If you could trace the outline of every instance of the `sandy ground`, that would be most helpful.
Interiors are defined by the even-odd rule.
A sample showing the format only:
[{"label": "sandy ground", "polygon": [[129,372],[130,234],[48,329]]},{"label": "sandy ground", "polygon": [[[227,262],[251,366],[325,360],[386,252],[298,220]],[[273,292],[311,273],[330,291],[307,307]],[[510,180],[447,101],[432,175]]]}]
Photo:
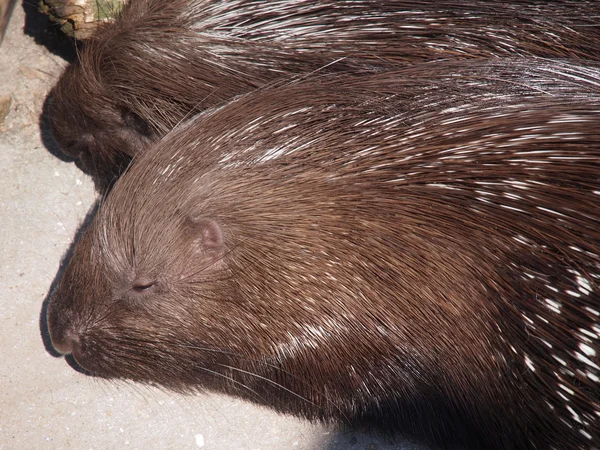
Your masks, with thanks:
[{"label": "sandy ground", "polygon": [[25,33],[24,28],[38,28],[38,41],[43,43],[46,35],[25,14],[21,5],[17,5],[5,39],[0,49],[0,119],[3,95],[11,101],[9,113],[0,124],[0,351],[0,449],[192,449],[203,448],[211,450],[231,449],[266,450],[289,449],[365,450],[416,449],[414,445],[389,439],[349,432],[338,432],[280,415],[231,398],[213,395],[180,396],[133,384],[117,384],[95,379],[77,372],[46,348],[40,332],[43,302],[56,277],[62,256],[70,246],[77,228],[95,202],[95,195],[91,181],[70,162],[61,160],[50,151],[52,144],[46,136],[42,139],[39,122],[44,99],[66,62]]}]

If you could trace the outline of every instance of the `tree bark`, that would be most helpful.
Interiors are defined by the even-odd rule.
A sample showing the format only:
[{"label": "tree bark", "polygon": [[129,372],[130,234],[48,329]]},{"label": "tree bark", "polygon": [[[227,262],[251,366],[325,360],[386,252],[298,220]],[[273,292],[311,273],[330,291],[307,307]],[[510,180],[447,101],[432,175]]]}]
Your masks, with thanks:
[{"label": "tree bark", "polygon": [[41,11],[49,16],[51,20],[61,25],[61,30],[70,36],[79,39],[84,39],[90,35],[96,28],[101,23],[111,19],[122,7],[126,0],[40,0],[39,4]]}]

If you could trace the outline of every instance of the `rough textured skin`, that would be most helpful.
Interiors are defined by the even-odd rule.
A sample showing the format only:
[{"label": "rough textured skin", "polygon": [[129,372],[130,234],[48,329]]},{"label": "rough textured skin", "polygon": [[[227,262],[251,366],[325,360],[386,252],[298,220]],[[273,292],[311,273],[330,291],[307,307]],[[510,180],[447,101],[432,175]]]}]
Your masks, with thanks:
[{"label": "rough textured skin", "polygon": [[599,9],[597,1],[515,1],[501,2],[475,1],[459,2],[447,0],[418,2],[401,0],[317,1],[282,0],[278,1],[132,0],[115,22],[104,26],[86,41],[77,61],[65,71],[48,103],[50,125],[55,139],[65,154],[77,159],[81,168],[92,175],[99,190],[104,191],[124,169],[133,155],[170,130],[184,118],[274,81],[315,71],[326,72],[346,71],[354,73],[380,70],[394,64],[407,64],[435,59],[522,56],[551,58],[598,59],[600,44]]},{"label": "rough textured skin", "polygon": [[457,443],[471,449],[591,449],[600,437],[598,425],[600,235],[598,205],[600,194],[600,70],[551,61],[474,61],[438,62],[388,73],[352,78],[329,75],[249,94],[199,116],[176,129],[142,155],[117,182],[79,242],[48,307],[48,323],[54,345],[91,372],[106,378],[119,377],[185,391],[205,389],[230,393],[293,414],[326,421],[369,422],[402,430],[447,447]]}]

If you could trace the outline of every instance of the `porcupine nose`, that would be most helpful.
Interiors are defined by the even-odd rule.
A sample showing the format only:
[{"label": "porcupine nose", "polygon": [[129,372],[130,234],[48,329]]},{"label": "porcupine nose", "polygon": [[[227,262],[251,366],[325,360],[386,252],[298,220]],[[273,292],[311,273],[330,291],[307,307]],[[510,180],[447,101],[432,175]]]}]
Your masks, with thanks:
[{"label": "porcupine nose", "polygon": [[63,355],[72,354],[78,342],[76,334],[70,329],[65,329],[58,332],[50,332],[51,341],[53,346],[55,350]]},{"label": "porcupine nose", "polygon": [[58,352],[64,355],[68,354],[72,354],[79,343],[79,338],[74,326],[73,322],[64,311],[60,312],[52,298],[48,306],[47,317],[47,325],[53,348]]}]

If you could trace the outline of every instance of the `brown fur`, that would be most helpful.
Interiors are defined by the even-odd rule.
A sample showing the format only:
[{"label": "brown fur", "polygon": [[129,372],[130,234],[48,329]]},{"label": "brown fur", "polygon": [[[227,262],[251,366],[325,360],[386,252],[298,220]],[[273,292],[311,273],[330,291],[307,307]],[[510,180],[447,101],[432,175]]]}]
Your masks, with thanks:
[{"label": "brown fur", "polygon": [[598,204],[600,189],[600,70],[564,63],[514,60],[430,63],[426,72],[422,67],[363,77],[325,76],[247,95],[180,126],[138,159],[114,187],[81,240],[49,304],[48,323],[54,345],[98,376],[124,378],[183,391],[206,389],[232,394],[293,414],[326,421],[371,422],[413,434],[448,447],[457,443],[473,449],[591,449],[600,437],[598,387],[600,243]]},{"label": "brown fur", "polygon": [[598,59],[600,44],[599,9],[596,1],[510,2],[469,1],[461,2],[447,0],[418,2],[401,0],[384,1],[364,0],[350,2],[285,0],[275,4],[271,2],[183,0],[132,0],[115,22],[105,26],[86,42],[76,63],[68,68],[58,83],[48,104],[51,131],[64,153],[77,159],[83,170],[91,174],[100,190],[106,189],[128,164],[132,156],[169,131],[186,116],[229,100],[235,96],[288,76],[315,71],[345,71],[355,73],[379,70],[394,65],[449,58],[528,56],[551,58]]}]

